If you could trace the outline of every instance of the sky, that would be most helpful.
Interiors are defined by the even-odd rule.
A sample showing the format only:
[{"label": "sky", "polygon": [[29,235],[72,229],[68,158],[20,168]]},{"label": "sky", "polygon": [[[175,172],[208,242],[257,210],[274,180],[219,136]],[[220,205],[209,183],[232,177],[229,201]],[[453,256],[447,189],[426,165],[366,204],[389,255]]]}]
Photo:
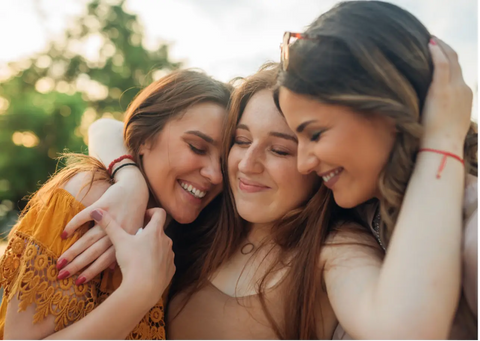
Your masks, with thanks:
[{"label": "sky", "polygon": [[[280,52],[279,47],[284,31],[303,31],[313,20],[340,1],[334,0],[126,0],[126,11],[137,14],[145,32],[144,46],[154,48],[160,43],[170,43],[170,58],[175,61],[182,61],[185,67],[201,68],[219,80],[228,81],[234,77],[252,75],[266,60],[279,61]],[[75,16],[84,12],[88,0],[0,0],[0,44],[0,72],[7,62],[20,59],[45,49],[49,41],[57,39]],[[435,35],[447,42],[457,51],[467,84],[477,93],[478,75],[478,5],[476,0],[392,0],[388,1],[411,12]],[[478,116],[475,95],[474,118]]]}]

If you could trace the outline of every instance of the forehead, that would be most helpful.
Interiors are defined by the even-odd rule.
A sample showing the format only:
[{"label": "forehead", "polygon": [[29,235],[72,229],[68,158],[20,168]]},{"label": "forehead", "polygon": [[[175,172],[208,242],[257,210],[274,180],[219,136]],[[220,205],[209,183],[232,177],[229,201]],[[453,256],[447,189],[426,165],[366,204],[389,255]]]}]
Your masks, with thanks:
[{"label": "forehead", "polygon": [[273,99],[273,92],[269,90],[261,90],[252,96],[246,106],[239,122],[241,124],[246,124],[251,130],[257,128],[260,130],[267,132],[273,129],[278,130],[290,130],[287,125],[286,121],[278,110]]},{"label": "forehead", "polygon": [[186,111],[177,118],[171,120],[168,124],[170,128],[177,130],[199,130],[212,136],[212,137],[220,135],[223,122],[226,117],[226,110],[221,105],[211,102],[205,102],[194,105],[186,110]]},{"label": "forehead", "polygon": [[363,120],[363,116],[355,112],[351,109],[345,106],[323,103],[309,96],[295,93],[283,87],[279,91],[279,102],[283,113],[288,122],[299,124],[306,121],[313,120],[321,120],[322,123],[328,123]]}]

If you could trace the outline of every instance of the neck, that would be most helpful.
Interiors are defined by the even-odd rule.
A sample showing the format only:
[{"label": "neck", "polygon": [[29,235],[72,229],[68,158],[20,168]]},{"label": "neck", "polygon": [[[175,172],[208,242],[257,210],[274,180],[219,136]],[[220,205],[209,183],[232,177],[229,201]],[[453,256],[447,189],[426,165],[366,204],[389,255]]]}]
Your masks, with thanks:
[{"label": "neck", "polygon": [[250,223],[250,231],[248,236],[248,240],[256,246],[257,246],[267,239],[271,236],[271,231],[273,224],[269,223]]}]

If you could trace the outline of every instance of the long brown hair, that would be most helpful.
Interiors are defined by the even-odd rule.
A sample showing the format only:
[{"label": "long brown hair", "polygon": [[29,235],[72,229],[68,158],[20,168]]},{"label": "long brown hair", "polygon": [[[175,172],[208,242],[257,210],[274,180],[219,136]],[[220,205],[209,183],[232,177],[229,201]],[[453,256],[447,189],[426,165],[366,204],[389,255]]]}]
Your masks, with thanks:
[{"label": "long brown hair", "polygon": [[[215,80],[202,72],[193,70],[177,70],[154,82],[141,91],[131,103],[127,109],[124,120],[124,142],[148,182],[144,172],[141,158],[139,154],[140,146],[144,143],[155,141],[155,137],[160,133],[168,121],[184,113],[190,107],[201,102],[213,102],[227,108],[230,100],[231,86]],[[91,176],[91,181],[86,185],[90,188],[95,181],[107,181],[113,184],[105,166],[95,158],[86,155],[73,153],[64,155],[66,166],[49,179],[37,192],[33,194],[22,214],[23,215],[31,208],[42,204],[47,201],[55,189],[61,187],[77,174],[87,171]]]},{"label": "long brown hair", "polygon": [[[379,1],[352,1],[340,3],[314,21],[305,32],[319,37],[318,41],[298,40],[290,47],[290,58],[288,70],[280,75],[279,84],[294,92],[311,96],[324,103],[346,106],[363,115],[379,114],[392,118],[398,131],[394,145],[378,180],[378,186],[381,192],[380,209],[384,228],[382,232],[387,242],[393,231],[408,183],[412,173],[419,147],[419,141],[422,134],[421,116],[427,93],[432,80],[433,64],[428,45],[431,36],[427,29],[410,13],[392,4]],[[468,173],[477,175],[477,128],[473,122],[465,142],[465,161]]]},{"label": "long brown hair", "polygon": [[[338,218],[344,211],[335,205],[331,193],[324,187],[312,189],[312,195],[304,205],[289,212],[272,228],[271,239],[279,250],[278,256],[258,284],[259,296],[265,313],[278,337],[282,339],[307,339],[318,338],[316,330],[322,316],[316,316],[318,298],[322,290],[321,281],[322,270],[319,265],[319,255],[328,233],[327,229],[323,229],[320,222]],[[248,102],[260,90],[274,90],[279,64],[267,63],[257,73],[244,79],[241,85],[234,90],[229,114],[223,138],[224,148],[222,162],[224,177],[224,192],[221,201],[221,209],[218,220],[204,229],[202,236],[196,235],[198,244],[192,249],[196,251],[194,259],[179,272],[183,273],[183,279],[174,284],[174,294],[182,291],[186,292],[184,306],[190,297],[207,283],[216,270],[238,251],[249,232],[249,226],[238,214],[229,182],[227,162],[229,151],[233,144],[236,128]],[[283,280],[289,294],[285,296],[283,321],[276,321],[267,306],[264,296],[268,277],[281,268],[289,270]]]}]

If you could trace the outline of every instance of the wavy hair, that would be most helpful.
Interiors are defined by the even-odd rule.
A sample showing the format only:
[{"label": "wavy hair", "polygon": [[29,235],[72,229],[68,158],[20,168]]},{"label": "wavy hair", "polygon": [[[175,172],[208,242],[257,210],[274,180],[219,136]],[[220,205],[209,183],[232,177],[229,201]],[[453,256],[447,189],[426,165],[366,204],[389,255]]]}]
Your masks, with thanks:
[{"label": "wavy hair", "polygon": [[[376,114],[383,115],[394,120],[397,131],[395,142],[388,159],[378,179],[378,186],[381,193],[380,208],[383,224],[382,234],[387,242],[393,231],[413,169],[419,148],[419,142],[422,135],[421,115],[429,87],[432,81],[433,64],[428,45],[431,35],[422,23],[410,13],[393,4],[380,1],[351,1],[340,3],[314,21],[305,32],[319,37],[318,41],[298,40],[290,47],[290,57],[288,70],[279,75],[279,84],[294,92],[310,96],[324,103],[346,106],[365,116]],[[473,121],[464,145],[466,172],[477,176],[477,125]],[[278,92],[276,101],[278,106]]]}]

